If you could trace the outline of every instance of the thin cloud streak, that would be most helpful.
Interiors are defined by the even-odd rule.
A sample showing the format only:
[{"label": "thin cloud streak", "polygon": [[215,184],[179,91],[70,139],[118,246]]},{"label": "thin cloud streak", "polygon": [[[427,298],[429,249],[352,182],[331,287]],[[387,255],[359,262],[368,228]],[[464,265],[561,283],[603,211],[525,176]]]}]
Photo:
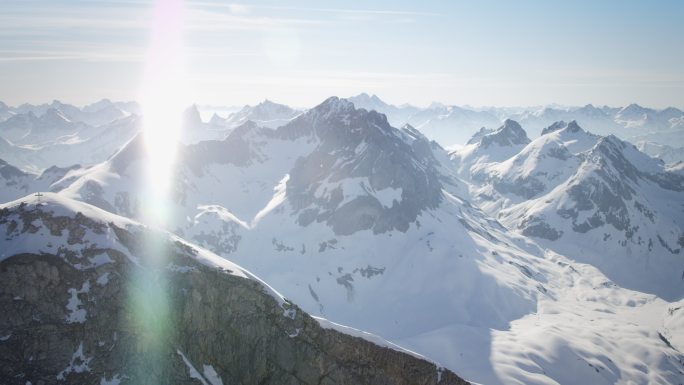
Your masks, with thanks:
[{"label": "thin cloud streak", "polygon": [[237,4],[225,4],[202,1],[191,1],[188,3],[192,5],[221,8],[227,8],[231,9],[237,5],[244,7],[245,10],[254,9],[284,11],[307,12],[336,13],[367,14],[373,15],[414,16],[441,16],[440,14],[431,12],[406,11],[390,10],[351,9],[335,8],[298,7],[292,6],[280,6],[254,5],[241,3]]}]

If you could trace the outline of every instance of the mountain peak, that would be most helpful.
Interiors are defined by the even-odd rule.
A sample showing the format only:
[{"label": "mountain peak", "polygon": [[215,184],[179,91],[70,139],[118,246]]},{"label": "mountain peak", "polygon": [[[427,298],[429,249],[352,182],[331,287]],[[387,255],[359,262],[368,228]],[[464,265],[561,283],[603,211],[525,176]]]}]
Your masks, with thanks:
[{"label": "mountain peak", "polygon": [[107,98],[104,98],[94,103],[84,106],[82,110],[86,112],[94,112],[110,107],[114,104],[111,100]]},{"label": "mountain peak", "polygon": [[356,109],[353,103],[348,100],[349,99],[340,98],[336,96],[332,96],[327,99],[322,103],[315,107],[314,106],[314,110],[324,111],[331,112],[338,112],[355,111]]},{"label": "mountain peak", "polygon": [[576,133],[585,131],[579,126],[576,120],[574,120],[567,122],[560,120],[543,129],[541,133],[542,136],[550,133],[559,131],[563,131],[570,133]]},{"label": "mountain peak", "polygon": [[483,136],[493,133],[495,131],[492,129],[490,129],[483,126],[470,138],[466,144],[473,144],[477,143],[481,140]]},{"label": "mountain peak", "polygon": [[193,104],[185,110],[183,115],[184,125],[187,127],[195,127],[201,125],[203,122],[201,118],[200,113],[196,104]]},{"label": "mountain peak", "polygon": [[647,113],[653,111],[643,107],[635,103],[632,103],[627,106],[620,109],[616,115],[618,117],[626,119],[635,119],[643,117]]},{"label": "mountain peak", "polygon": [[247,107],[242,110],[243,114],[250,115],[250,119],[255,118],[259,119],[269,117],[273,117],[292,116],[296,111],[286,105],[274,102],[266,98],[265,100],[256,105],[252,107]]},{"label": "mountain peak", "polygon": [[356,96],[351,97],[346,100],[351,102],[358,108],[363,108],[369,110],[384,111],[389,105],[386,103],[375,94],[370,95],[364,92]]},{"label": "mountain peak", "polygon": [[485,148],[494,143],[496,143],[500,146],[504,146],[523,145],[529,143],[530,141],[524,129],[520,125],[519,123],[511,119],[506,119],[503,124],[494,132],[483,136],[480,141],[481,145]]},{"label": "mountain peak", "polygon": [[50,108],[39,118],[46,123],[53,124],[61,124],[70,122],[70,120],[66,117],[62,111],[56,108]]},{"label": "mountain peak", "polygon": [[216,113],[214,113],[211,118],[209,122],[212,125],[224,125],[226,121],[227,120],[221,117]]},{"label": "mountain peak", "polygon": [[360,93],[360,94],[350,98],[351,99],[356,99],[366,101],[378,102],[382,102],[382,101],[377,95],[373,94],[371,95],[365,92]]},{"label": "mountain peak", "polygon": [[558,131],[563,129],[568,126],[567,122],[561,120],[553,123],[547,127],[542,130],[541,134],[542,136],[550,133]]},{"label": "mountain peak", "polygon": [[583,131],[581,127],[579,125],[576,120],[572,120],[567,124],[566,131],[574,133]]}]

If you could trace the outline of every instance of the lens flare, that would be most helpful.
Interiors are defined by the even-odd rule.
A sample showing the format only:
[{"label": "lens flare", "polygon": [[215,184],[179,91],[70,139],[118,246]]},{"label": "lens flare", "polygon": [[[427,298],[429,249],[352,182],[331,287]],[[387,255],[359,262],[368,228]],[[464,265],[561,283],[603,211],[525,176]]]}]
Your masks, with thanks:
[{"label": "lens flare", "polygon": [[[141,102],[143,110],[143,133],[146,151],[145,188],[141,197],[141,214],[143,222],[156,229],[163,229],[170,218],[173,205],[173,169],[182,122],[182,116],[187,94],[185,85],[183,45],[183,0],[156,0],[151,27],[151,36],[141,95]],[[133,369],[138,372],[137,377],[149,384],[163,384],[168,373],[169,336],[173,333],[174,324],[171,320],[172,306],[169,296],[167,270],[168,240],[159,232],[151,230],[143,235],[143,243],[139,257],[142,263],[131,275],[127,286],[128,302],[131,312],[130,327],[138,337],[136,349],[144,352],[144,362],[137,363]]]},{"label": "lens flare", "polygon": [[184,98],[187,96],[184,66],[183,43],[183,0],[159,0],[156,4],[151,28],[152,32],[146,65],[141,99],[143,110],[143,129],[147,152],[147,186],[145,207],[146,211],[145,219],[150,223],[162,225],[168,214],[173,164],[182,123],[182,111],[187,102]]}]

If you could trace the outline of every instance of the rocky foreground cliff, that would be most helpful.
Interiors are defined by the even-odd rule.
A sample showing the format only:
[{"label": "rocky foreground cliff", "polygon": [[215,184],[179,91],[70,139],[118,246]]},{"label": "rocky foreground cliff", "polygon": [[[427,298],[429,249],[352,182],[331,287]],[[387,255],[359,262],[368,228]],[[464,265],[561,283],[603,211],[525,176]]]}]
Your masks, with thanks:
[{"label": "rocky foreground cliff", "polygon": [[365,339],[339,332],[331,327],[332,323],[312,318],[248,272],[226,260],[166,233],[156,231],[85,204],[48,194],[43,197],[32,196],[0,206],[0,310],[0,384],[100,383],[112,384],[467,384],[448,370],[388,343],[380,346]]}]

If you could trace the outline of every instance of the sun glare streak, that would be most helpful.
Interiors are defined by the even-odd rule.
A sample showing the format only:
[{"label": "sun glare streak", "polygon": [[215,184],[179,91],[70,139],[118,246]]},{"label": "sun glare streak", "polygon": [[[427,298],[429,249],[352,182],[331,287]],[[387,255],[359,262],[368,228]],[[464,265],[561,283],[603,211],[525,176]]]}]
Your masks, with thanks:
[{"label": "sun glare streak", "polygon": [[182,112],[187,102],[186,84],[183,47],[184,43],[183,27],[184,9],[182,0],[158,0],[155,5],[151,29],[151,38],[148,51],[141,98],[143,110],[143,131],[148,154],[146,204],[146,221],[161,226],[168,215],[173,163],[175,159],[177,143],[180,135],[182,120]]},{"label": "sun glare streak", "polygon": [[165,228],[173,212],[173,169],[182,122],[182,117],[187,95],[184,66],[183,0],[156,0],[150,31],[151,35],[140,99],[143,110],[143,135],[147,154],[145,168],[145,184],[141,204],[142,220],[154,229],[142,235],[144,242],[140,252],[141,268],[134,271],[127,285],[128,302],[133,314],[129,324],[140,336],[136,349],[145,353],[143,361],[134,365],[132,370],[138,370],[138,378],[149,384],[168,384],[168,368],[169,336],[175,326],[171,318],[173,304],[169,296],[169,284],[166,267],[170,251],[167,237],[156,230]]}]

